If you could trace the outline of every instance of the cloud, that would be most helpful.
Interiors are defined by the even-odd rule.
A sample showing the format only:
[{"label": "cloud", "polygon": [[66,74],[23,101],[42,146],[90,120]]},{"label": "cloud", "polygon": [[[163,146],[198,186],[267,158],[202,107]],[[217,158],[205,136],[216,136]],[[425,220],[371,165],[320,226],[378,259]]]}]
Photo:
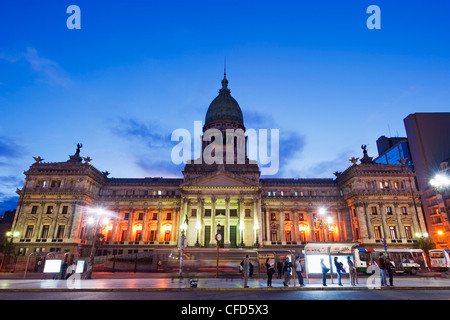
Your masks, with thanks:
[{"label": "cloud", "polygon": [[[15,159],[22,157],[24,153],[23,147],[20,146],[10,139],[9,138],[0,136],[0,158]],[[1,161],[0,164],[1,166]]]},{"label": "cloud", "polygon": [[[0,200],[0,215],[2,215],[5,211],[9,210],[13,210],[17,208],[17,206],[19,198],[18,196],[11,196],[13,197],[9,197],[2,199],[4,200]],[[0,194],[0,199],[1,197],[1,192]]]},{"label": "cloud", "polygon": [[10,63],[16,63],[20,62],[24,60],[31,68],[33,72],[37,75],[39,80],[47,83],[53,86],[62,87],[66,87],[72,83],[72,81],[65,71],[55,62],[49,59],[40,56],[35,48],[27,47],[24,52],[21,52],[17,54],[10,54],[0,53],[0,59],[4,60]]},{"label": "cloud", "polygon": [[121,137],[137,139],[141,142],[145,143],[150,149],[159,148],[168,148],[173,146],[171,139],[171,133],[164,132],[161,128],[161,126],[155,122],[152,122],[147,124],[131,118],[118,117],[116,120],[117,123],[111,130],[113,133]]},{"label": "cloud", "polygon": [[142,159],[135,162],[138,166],[148,172],[149,176],[162,177],[169,178],[178,177],[182,177],[182,173],[181,173],[184,168],[184,164],[176,165],[170,160],[164,161],[165,160],[152,161],[142,160]]}]

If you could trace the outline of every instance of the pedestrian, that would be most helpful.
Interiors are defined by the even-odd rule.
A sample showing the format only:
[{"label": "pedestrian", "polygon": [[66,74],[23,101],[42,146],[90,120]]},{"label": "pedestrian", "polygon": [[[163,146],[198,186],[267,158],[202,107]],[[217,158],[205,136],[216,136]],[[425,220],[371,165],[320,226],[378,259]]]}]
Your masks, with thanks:
[{"label": "pedestrian", "polygon": [[67,268],[65,279],[66,281],[75,271],[76,266],[75,265],[73,261]]},{"label": "pedestrian", "polygon": [[324,264],[324,260],[325,259],[321,258],[320,262],[322,270],[322,274],[323,286],[327,286],[326,283],[326,274],[331,270]]},{"label": "pedestrian", "polygon": [[270,260],[271,259],[267,258],[265,264],[265,265],[267,272],[267,285],[268,287],[272,287],[272,277],[274,273],[274,267],[270,264]]},{"label": "pedestrian", "polygon": [[277,262],[278,280],[279,279],[283,278],[282,277],[283,263],[280,261]]},{"label": "pedestrian", "polygon": [[244,260],[243,265],[244,284],[244,288],[248,288],[248,280],[250,273],[250,262],[249,255],[247,254]]},{"label": "pedestrian", "polygon": [[356,269],[353,262],[350,257],[351,256],[348,256],[347,261],[347,263],[349,267],[349,271],[350,281],[352,286],[356,286]]},{"label": "pedestrian", "polygon": [[67,261],[65,260],[64,259],[62,266],[61,265],[60,275],[60,279],[64,280],[65,279],[66,271],[68,267]]},{"label": "pedestrian", "polygon": [[303,277],[302,272],[303,274],[303,267],[301,263],[300,257],[297,257],[295,261],[295,269],[299,282],[300,286],[305,286],[304,284]]},{"label": "pedestrian", "polygon": [[385,271],[386,267],[386,263],[384,259],[384,254],[382,253],[380,253],[380,256],[378,262],[378,266],[380,270],[381,284],[381,286],[386,286],[386,275]]},{"label": "pedestrian", "polygon": [[334,263],[336,270],[338,280],[338,284],[339,286],[343,286],[341,280],[342,275],[341,274],[343,266],[343,264],[342,263],[338,261],[338,257],[335,257],[334,259]]},{"label": "pedestrian", "polygon": [[389,258],[386,258],[386,270],[389,277],[389,284],[390,286],[394,286],[393,283],[393,279],[394,269],[395,269],[393,264],[392,263]]},{"label": "pedestrian", "polygon": [[286,257],[285,263],[283,269],[284,280],[283,283],[285,287],[289,287],[288,286],[291,276],[291,271],[293,266],[289,259],[289,257]]}]

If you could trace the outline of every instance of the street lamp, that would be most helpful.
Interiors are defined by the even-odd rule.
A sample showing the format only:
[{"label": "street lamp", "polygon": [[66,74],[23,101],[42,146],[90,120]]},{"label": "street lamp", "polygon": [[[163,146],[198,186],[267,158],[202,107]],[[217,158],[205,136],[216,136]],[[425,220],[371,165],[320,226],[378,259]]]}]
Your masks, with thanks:
[{"label": "street lamp", "polygon": [[195,245],[196,247],[200,247],[201,246],[199,242],[199,236],[201,228],[201,224],[198,220],[196,225],[197,235],[197,240]]},{"label": "street lamp", "polygon": [[108,224],[112,215],[109,211],[101,207],[93,207],[87,209],[87,214],[89,215],[87,221],[88,225],[94,225],[94,229],[92,241],[92,247],[91,249],[88,268],[86,272],[85,279],[91,279],[95,253],[100,239],[100,234],[101,233],[97,234],[97,229]]},{"label": "street lamp", "polygon": [[326,216],[327,212],[325,208],[321,207],[318,210],[319,215],[314,217],[313,223],[315,228],[318,229],[323,230],[323,236],[325,241],[327,238],[325,234],[326,230],[328,231],[329,226],[333,223],[333,218],[330,216]]},{"label": "street lamp", "polygon": [[[16,238],[20,236],[20,232],[16,231],[10,231],[6,233],[7,238],[10,238],[9,247],[8,245],[7,255],[5,259],[3,259],[2,265],[2,269],[8,263],[9,263],[10,258],[13,239]],[[7,263],[4,262],[8,261],[7,262]]]},{"label": "street lamp", "polygon": [[254,229],[256,234],[256,241],[255,246],[258,247],[259,247],[258,235],[259,225],[258,221],[255,221],[254,225]]},{"label": "street lamp", "polygon": [[217,232],[215,237],[217,244],[217,256],[216,273],[216,278],[218,278],[219,266],[219,244],[222,238],[221,233],[220,235],[221,227],[220,223],[218,224],[217,225]]},{"label": "street lamp", "polygon": [[239,226],[239,229],[241,233],[241,240],[240,247],[243,248],[245,247],[243,246],[245,246],[243,241],[244,233],[244,228],[245,228],[243,223],[242,222]]}]

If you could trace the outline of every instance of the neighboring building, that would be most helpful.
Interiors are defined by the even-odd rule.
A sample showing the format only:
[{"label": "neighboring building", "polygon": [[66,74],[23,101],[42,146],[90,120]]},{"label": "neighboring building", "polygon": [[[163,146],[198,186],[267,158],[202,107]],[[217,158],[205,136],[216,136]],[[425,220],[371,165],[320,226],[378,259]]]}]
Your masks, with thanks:
[{"label": "neighboring building", "polygon": [[[24,187],[18,191],[20,198],[14,229],[21,232],[21,238],[17,240],[19,253],[26,254],[37,251],[66,251],[80,255],[93,239],[87,224],[89,207],[101,206],[112,211],[115,217],[101,230],[106,242],[98,251],[98,255],[136,253],[165,247],[172,248],[177,246],[182,229],[186,230],[188,246],[215,247],[216,224],[221,224],[221,246],[229,248],[302,249],[307,242],[357,242],[364,246],[380,246],[381,238],[386,238],[390,247],[410,247],[415,240],[414,234],[426,229],[419,204],[419,194],[411,181],[415,177],[406,165],[376,164],[367,154],[366,149],[359,165],[354,157],[351,166],[342,173],[336,173],[336,179],[261,179],[259,167],[248,159],[244,150],[245,164],[209,164],[192,161],[185,166],[182,178],[108,178],[108,173],[100,171],[91,165],[89,157],[81,158],[79,145],[77,151],[67,162],[43,163],[39,156],[27,171]],[[219,94],[209,105],[203,130],[216,129],[223,132],[227,129],[245,129],[242,111],[227,86],[229,82],[224,78]],[[203,149],[210,147],[210,143],[203,141]]]},{"label": "neighboring building", "polygon": [[421,193],[421,197],[428,230],[429,234],[433,241],[441,246],[450,247],[450,242],[446,240],[447,245],[443,245],[444,239],[449,239],[450,228],[447,221],[448,219],[446,212],[438,213],[437,208],[437,200],[436,195],[430,185],[430,181],[441,169],[441,164],[443,160],[450,158],[450,113],[414,113],[405,118],[404,122],[407,134],[409,148],[413,161],[414,169],[419,189]]},{"label": "neighboring building", "polygon": [[373,160],[377,163],[392,164],[400,164],[402,160],[406,162],[404,163],[414,171],[413,165],[413,161],[409,151],[408,142],[407,138],[401,137],[392,137],[388,138],[382,135],[377,141],[377,147],[379,156]]}]

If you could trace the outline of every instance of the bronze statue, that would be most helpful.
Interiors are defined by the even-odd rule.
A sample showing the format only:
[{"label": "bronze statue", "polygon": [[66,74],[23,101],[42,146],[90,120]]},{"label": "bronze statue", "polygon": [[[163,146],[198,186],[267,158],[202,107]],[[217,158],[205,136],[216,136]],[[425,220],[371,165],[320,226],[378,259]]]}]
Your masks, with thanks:
[{"label": "bronze statue", "polygon": [[83,146],[80,142],[79,144],[78,142],[76,151],[75,156],[80,156],[80,150]]},{"label": "bronze statue", "polygon": [[361,148],[362,150],[363,148],[363,151],[364,157],[368,156],[367,151],[367,146],[366,145],[362,145]]}]

